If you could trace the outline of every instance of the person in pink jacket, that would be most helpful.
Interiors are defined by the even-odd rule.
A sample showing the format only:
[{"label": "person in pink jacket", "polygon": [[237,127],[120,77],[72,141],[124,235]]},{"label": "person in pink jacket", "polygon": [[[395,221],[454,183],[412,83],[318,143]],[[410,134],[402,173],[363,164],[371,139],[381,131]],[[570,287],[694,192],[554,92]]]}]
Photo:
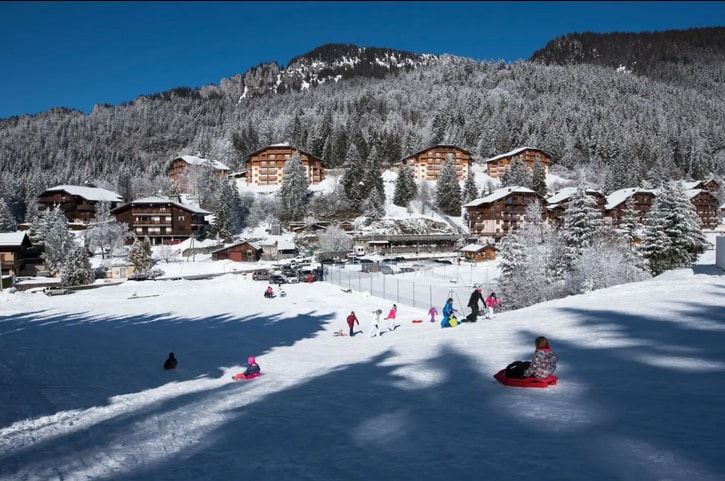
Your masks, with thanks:
[{"label": "person in pink jacket", "polygon": [[495,292],[491,292],[491,293],[485,300],[485,304],[487,308],[486,317],[488,319],[492,319],[494,314],[494,308],[500,305],[500,301],[497,298]]},{"label": "person in pink jacket", "polygon": [[396,326],[395,322],[397,311],[397,305],[393,304],[392,308],[390,309],[389,313],[385,319],[389,321],[389,331],[393,331],[394,330]]}]

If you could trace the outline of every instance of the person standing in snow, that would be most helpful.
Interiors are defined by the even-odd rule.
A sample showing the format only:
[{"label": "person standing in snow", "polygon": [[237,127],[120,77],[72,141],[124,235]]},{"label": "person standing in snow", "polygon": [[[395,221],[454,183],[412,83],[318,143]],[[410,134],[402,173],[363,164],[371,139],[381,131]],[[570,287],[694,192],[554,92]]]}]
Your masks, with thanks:
[{"label": "person standing in snow", "polygon": [[359,325],[359,321],[354,312],[355,311],[351,311],[346,320],[349,327],[349,336],[352,337],[354,336],[354,325],[357,324]]},{"label": "person standing in snow", "polygon": [[396,326],[395,321],[397,313],[397,305],[393,304],[392,308],[390,310],[388,316],[384,319],[389,321],[389,325],[388,327],[389,331],[393,331],[394,330]]},{"label": "person standing in snow", "polygon": [[479,302],[485,306],[486,304],[481,292],[483,288],[479,287],[474,290],[470,297],[468,302],[468,306],[471,310],[471,312],[467,318],[467,322],[476,322],[480,312],[479,307]]},{"label": "person standing in snow", "polygon": [[375,337],[379,335],[379,325],[380,317],[382,314],[382,309],[377,309],[372,312],[373,316],[371,323],[371,327],[369,337]]},{"label": "person standing in snow", "polygon": [[428,312],[428,313],[430,316],[430,322],[434,323],[435,321],[435,319],[438,314],[438,312],[435,306],[431,306],[431,307]]},{"label": "person standing in snow", "polygon": [[494,307],[500,306],[500,302],[497,298],[495,292],[493,292],[485,299],[485,304],[487,307],[486,319],[492,319],[494,314]]},{"label": "person standing in snow", "polygon": [[448,298],[445,304],[442,312],[443,316],[441,323],[441,327],[444,328],[451,327],[450,322],[450,318],[457,310],[453,308],[453,298]]}]

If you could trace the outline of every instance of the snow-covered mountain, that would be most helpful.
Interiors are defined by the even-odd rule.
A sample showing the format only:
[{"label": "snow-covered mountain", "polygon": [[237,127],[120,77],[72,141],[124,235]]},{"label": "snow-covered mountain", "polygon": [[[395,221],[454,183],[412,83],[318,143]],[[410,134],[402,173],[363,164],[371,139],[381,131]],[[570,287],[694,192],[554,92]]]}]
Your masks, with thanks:
[{"label": "snow-covered mountain", "polygon": [[241,90],[240,99],[257,97],[270,94],[304,90],[321,84],[348,79],[355,77],[378,78],[401,71],[407,71],[423,66],[430,65],[439,59],[437,55],[415,53],[387,48],[361,47],[350,44],[328,44],[319,47],[303,55],[292,58],[286,67],[282,67],[276,62],[263,63],[249,70],[245,73],[222,81],[223,90],[229,93],[230,89]]}]

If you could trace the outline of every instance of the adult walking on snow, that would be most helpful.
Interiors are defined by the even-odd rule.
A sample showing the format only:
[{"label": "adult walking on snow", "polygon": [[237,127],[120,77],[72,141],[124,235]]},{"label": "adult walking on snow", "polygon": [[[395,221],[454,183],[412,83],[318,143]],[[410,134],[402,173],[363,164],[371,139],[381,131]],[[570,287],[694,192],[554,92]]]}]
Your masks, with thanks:
[{"label": "adult walking on snow", "polygon": [[500,305],[500,301],[497,299],[496,295],[493,291],[485,300],[485,305],[487,306],[487,310],[486,319],[492,319],[494,314],[494,308]]},{"label": "adult walking on snow", "polygon": [[470,297],[468,302],[468,306],[471,310],[471,313],[468,315],[466,320],[469,322],[476,322],[480,312],[479,306],[479,302],[485,306],[485,301],[482,295],[482,288],[479,287],[473,291]]},{"label": "adult walking on snow", "polygon": [[396,326],[395,321],[397,313],[397,306],[398,305],[394,304],[393,305],[389,312],[387,317],[384,319],[389,321],[389,323],[388,327],[389,331],[393,331],[394,330]]},{"label": "adult walking on snow", "polygon": [[382,314],[382,309],[377,309],[372,312],[373,316],[371,322],[370,332],[369,336],[370,338],[375,337],[379,335],[379,325],[380,317]]},{"label": "adult walking on snow", "polygon": [[347,323],[349,327],[349,334],[352,338],[354,335],[354,325],[357,324],[359,325],[359,321],[354,312],[355,311],[351,311],[349,315],[347,317]]}]

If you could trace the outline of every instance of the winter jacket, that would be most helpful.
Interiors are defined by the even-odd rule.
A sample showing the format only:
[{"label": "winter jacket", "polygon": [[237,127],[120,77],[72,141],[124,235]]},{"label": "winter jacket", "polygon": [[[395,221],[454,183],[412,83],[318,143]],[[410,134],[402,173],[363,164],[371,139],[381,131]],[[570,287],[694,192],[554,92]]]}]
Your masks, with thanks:
[{"label": "winter jacket", "polygon": [[533,359],[529,367],[524,371],[523,376],[528,377],[533,376],[539,378],[545,378],[555,372],[558,359],[550,347],[543,347],[541,348],[537,348],[534,354]]},{"label": "winter jacket", "polygon": [[358,319],[355,314],[351,314],[347,316],[347,322],[348,326],[352,329],[355,323],[359,325],[359,323]]},{"label": "winter jacket", "polygon": [[255,363],[249,365],[244,372],[244,376],[247,376],[255,374],[259,374],[261,371],[259,364],[255,362]]},{"label": "winter jacket", "polygon": [[479,301],[485,305],[485,301],[481,293],[477,288],[471,295],[469,299],[468,306],[469,308],[473,309],[478,306]]},{"label": "winter jacket", "polygon": [[172,355],[170,355],[166,360],[163,367],[167,370],[174,369],[177,367],[177,359]]},{"label": "winter jacket", "polygon": [[500,301],[494,296],[490,296],[485,299],[485,303],[487,307],[495,307],[499,305],[500,305]]},{"label": "winter jacket", "polygon": [[452,302],[447,302],[444,307],[442,312],[444,317],[444,318],[448,319],[455,311],[456,313],[456,309],[453,308]]},{"label": "winter jacket", "polygon": [[394,319],[396,318],[397,310],[393,308],[390,309],[389,313],[385,319],[387,320],[390,319]]},{"label": "winter jacket", "polygon": [[431,322],[435,322],[435,318],[438,314],[438,312],[436,308],[435,307],[431,307],[428,312],[429,316],[430,314]]}]

